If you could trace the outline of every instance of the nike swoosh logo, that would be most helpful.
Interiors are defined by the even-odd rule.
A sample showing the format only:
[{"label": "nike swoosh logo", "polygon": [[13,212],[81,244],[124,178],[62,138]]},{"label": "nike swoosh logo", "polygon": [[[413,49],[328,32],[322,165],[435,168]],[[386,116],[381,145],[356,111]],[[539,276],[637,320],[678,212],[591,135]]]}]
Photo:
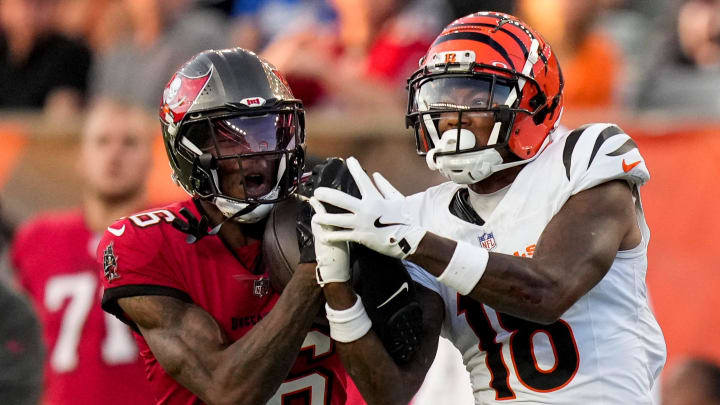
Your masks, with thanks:
[{"label": "nike swoosh logo", "polygon": [[622,162],[622,167],[624,172],[628,172],[641,163],[641,160],[639,161],[634,162],[628,165],[625,161],[624,158]]},{"label": "nike swoosh logo", "polygon": [[405,226],[408,224],[402,223],[384,223],[380,222],[380,218],[382,217],[378,217],[374,222],[374,226],[377,228],[379,228],[391,226],[395,226],[400,225]]},{"label": "nike swoosh logo", "polygon": [[124,233],[126,226],[127,225],[123,225],[121,228],[117,229],[110,227],[107,228],[108,231],[112,234],[118,237],[120,237]]},{"label": "nike swoosh logo", "polygon": [[377,309],[378,309],[390,302],[391,300],[403,291],[407,291],[409,290],[409,286],[407,282],[404,282],[399,289],[384,302],[378,306],[377,305]]}]

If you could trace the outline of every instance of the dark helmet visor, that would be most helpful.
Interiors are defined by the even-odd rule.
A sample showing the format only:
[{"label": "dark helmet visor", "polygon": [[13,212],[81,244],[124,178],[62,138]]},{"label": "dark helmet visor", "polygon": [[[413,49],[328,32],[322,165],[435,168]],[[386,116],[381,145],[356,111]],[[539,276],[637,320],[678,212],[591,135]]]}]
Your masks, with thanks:
[{"label": "dark helmet visor", "polygon": [[274,113],[260,116],[244,116],[225,119],[220,119],[213,121],[218,149],[218,157],[232,156],[239,154],[293,149],[296,145],[295,139],[297,124],[294,113]]},{"label": "dark helmet visor", "polygon": [[292,112],[280,112],[254,116],[244,116],[224,117],[211,120],[212,130],[207,126],[207,121],[189,127],[185,137],[204,152],[210,153],[217,158],[235,157],[239,155],[287,150],[295,148],[298,142],[303,141],[296,138],[300,133],[297,115]]}]

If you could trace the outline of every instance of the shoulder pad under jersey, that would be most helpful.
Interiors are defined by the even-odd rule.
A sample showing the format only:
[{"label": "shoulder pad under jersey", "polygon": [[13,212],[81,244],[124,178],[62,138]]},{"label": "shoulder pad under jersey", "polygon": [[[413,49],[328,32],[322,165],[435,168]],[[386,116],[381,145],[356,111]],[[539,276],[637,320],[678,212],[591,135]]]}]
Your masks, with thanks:
[{"label": "shoulder pad under jersey", "polygon": [[565,137],[562,157],[566,178],[571,183],[572,195],[610,180],[623,179],[634,185],[640,186],[649,180],[649,172],[634,140],[616,125],[607,123],[600,124],[587,124],[572,131]]}]

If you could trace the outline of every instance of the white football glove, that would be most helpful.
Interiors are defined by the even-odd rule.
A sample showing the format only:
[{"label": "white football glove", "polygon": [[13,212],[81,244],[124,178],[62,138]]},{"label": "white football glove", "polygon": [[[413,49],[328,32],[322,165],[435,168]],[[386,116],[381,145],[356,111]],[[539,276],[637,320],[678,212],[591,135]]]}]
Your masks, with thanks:
[{"label": "white football glove", "polygon": [[330,232],[330,227],[322,225],[316,221],[318,214],[325,214],[326,212],[322,204],[314,198],[310,198],[309,202],[315,211],[311,224],[314,241],[316,259],[317,263],[316,272],[316,280],[321,287],[328,283],[339,282],[345,282],[350,279],[349,256],[349,251],[347,242],[342,241],[336,242],[326,242],[324,235]]},{"label": "white football glove", "polygon": [[337,190],[324,187],[316,188],[313,197],[320,201],[351,212],[349,213],[331,214],[327,213],[317,214],[312,221],[327,226],[335,227],[329,232],[323,233],[322,237],[328,243],[344,241],[359,243],[371,249],[388,256],[403,259],[414,252],[427,231],[418,226],[407,213],[405,197],[398,191],[379,173],[373,173],[374,184],[354,157],[349,157],[346,162],[363,198],[359,199]]}]

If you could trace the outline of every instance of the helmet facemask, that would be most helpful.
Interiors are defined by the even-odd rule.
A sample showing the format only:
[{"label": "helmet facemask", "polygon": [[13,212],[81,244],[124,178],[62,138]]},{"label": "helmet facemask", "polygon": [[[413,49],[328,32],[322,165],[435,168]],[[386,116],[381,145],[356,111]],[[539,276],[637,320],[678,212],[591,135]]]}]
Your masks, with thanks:
[{"label": "helmet facemask", "polygon": [[415,74],[409,83],[410,95],[408,123],[414,127],[418,154],[425,155],[429,169],[438,170],[452,181],[463,184],[471,184],[482,180],[495,172],[517,164],[518,158],[507,148],[515,119],[518,114],[532,114],[533,112],[520,108],[517,96],[521,90],[517,80],[497,74],[473,71],[480,67],[473,63],[464,72],[452,70],[453,64],[446,64],[435,72],[422,71],[423,75]]},{"label": "helmet facemask", "polygon": [[257,222],[268,214],[274,203],[287,197],[296,190],[303,159],[304,136],[301,110],[289,108],[241,115],[237,113],[207,117],[185,123],[178,137],[178,149],[191,156],[193,163],[191,182],[198,197],[212,201],[223,214],[240,222]]}]

